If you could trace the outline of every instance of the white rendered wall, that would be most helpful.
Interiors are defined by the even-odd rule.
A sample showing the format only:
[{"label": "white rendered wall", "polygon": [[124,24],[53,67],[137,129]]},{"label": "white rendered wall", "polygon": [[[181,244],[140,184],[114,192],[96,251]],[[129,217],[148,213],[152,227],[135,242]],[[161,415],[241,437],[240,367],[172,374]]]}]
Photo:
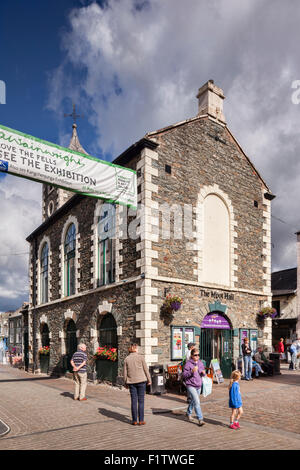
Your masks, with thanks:
[{"label": "white rendered wall", "polygon": [[230,223],[229,214],[226,205],[220,197],[214,194],[209,194],[204,201],[204,223],[203,258],[203,278],[206,282],[223,285],[230,285]]}]

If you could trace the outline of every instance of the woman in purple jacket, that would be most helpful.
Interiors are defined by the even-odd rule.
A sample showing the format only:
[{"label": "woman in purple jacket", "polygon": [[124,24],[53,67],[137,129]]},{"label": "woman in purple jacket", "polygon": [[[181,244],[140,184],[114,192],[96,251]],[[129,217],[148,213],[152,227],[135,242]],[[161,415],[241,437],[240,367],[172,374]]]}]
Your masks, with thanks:
[{"label": "woman in purple jacket", "polygon": [[200,396],[202,384],[202,376],[205,376],[205,369],[202,362],[199,359],[199,351],[196,349],[192,349],[191,357],[186,363],[184,367],[183,374],[183,379],[185,383],[190,400],[189,405],[187,411],[187,417],[189,421],[192,421],[192,414],[193,408],[195,408],[195,412],[199,422],[199,426],[203,426],[204,424],[202,412],[200,404]]}]

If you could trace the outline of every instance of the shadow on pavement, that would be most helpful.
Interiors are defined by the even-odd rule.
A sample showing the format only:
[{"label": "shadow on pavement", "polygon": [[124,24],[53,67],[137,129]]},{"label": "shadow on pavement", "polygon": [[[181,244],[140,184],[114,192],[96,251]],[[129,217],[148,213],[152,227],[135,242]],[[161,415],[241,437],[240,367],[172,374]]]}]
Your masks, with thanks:
[{"label": "shadow on pavement", "polygon": [[186,403],[186,395],[179,395],[178,397],[175,395],[170,395],[167,393],[165,394],[147,394],[146,397],[156,396],[157,397],[164,400],[175,401],[184,404]]},{"label": "shadow on pavement", "polygon": [[[155,414],[159,414],[163,417],[164,416],[173,418],[181,421],[185,421],[189,422],[186,417],[186,415],[185,411],[171,411],[165,412],[167,411],[161,411],[158,409],[152,409],[154,415]],[[205,423],[208,423],[217,426],[225,427],[227,428],[229,426],[222,422],[215,419],[207,418],[204,415],[204,419]],[[196,417],[194,417],[194,420],[190,423],[198,426],[198,421]]]},{"label": "shadow on pavement", "polygon": [[131,424],[131,419],[130,419],[123,415],[119,413],[108,410],[107,409],[99,408],[98,410],[99,414],[100,414],[108,418],[117,420],[123,422],[127,424]]},{"label": "shadow on pavement", "polygon": [[73,401],[74,399],[74,394],[68,392],[64,392],[59,395],[69,398],[71,398]]},{"label": "shadow on pavement", "polygon": [[37,377],[33,378],[28,378],[12,379],[8,379],[0,380],[0,383],[11,382],[22,382],[29,381],[27,382],[34,381],[39,381],[50,380],[54,380],[58,378],[56,377]]}]

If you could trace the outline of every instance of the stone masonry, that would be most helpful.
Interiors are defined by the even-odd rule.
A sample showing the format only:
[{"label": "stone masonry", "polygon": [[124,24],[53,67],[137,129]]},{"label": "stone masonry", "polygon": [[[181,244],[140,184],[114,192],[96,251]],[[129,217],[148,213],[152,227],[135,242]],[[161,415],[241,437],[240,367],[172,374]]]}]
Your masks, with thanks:
[{"label": "stone masonry", "polygon": [[[138,198],[139,207],[136,213],[123,207],[117,208],[116,267],[116,278],[113,284],[97,287],[96,225],[100,202],[77,194],[68,199],[28,237],[31,247],[30,276],[31,280],[30,315],[31,362],[38,369],[38,348],[40,344],[40,329],[43,322],[48,322],[51,341],[51,355],[50,370],[62,373],[62,360],[67,320],[72,318],[76,324],[78,341],[84,341],[88,346],[89,353],[93,354],[97,345],[97,333],[103,313],[112,313],[118,327],[118,374],[122,376],[122,365],[131,341],[138,341],[148,364],[170,363],[171,325],[200,327],[202,319],[208,312],[208,302],[219,300],[227,306],[226,315],[233,329],[246,328],[259,328],[259,342],[271,347],[271,320],[257,326],[256,316],[260,308],[271,303],[270,264],[270,201],[273,197],[268,187],[232,135],[225,122],[223,112],[205,113],[202,106],[201,114],[191,119],[148,134],[118,157],[114,162],[137,170]],[[218,196],[227,207],[229,222],[229,248],[230,270],[228,285],[223,285],[207,282],[203,273],[203,210],[205,198],[211,194]],[[72,219],[77,227],[76,278],[76,294],[66,298],[63,289],[62,245],[64,232]],[[49,302],[41,306],[39,298],[39,255],[43,239],[48,241],[50,252]],[[171,322],[163,318],[162,307],[166,292],[183,297],[183,307],[175,313]],[[180,208],[182,215],[189,214],[189,236],[179,236],[178,221],[171,210],[167,215],[163,208]],[[170,237],[165,238],[164,227],[170,216]],[[48,194],[45,189],[45,197],[56,198],[59,190],[55,189]],[[134,237],[128,237],[129,226],[133,221]],[[215,105],[219,108],[223,94],[219,93]],[[238,355],[238,344],[235,338],[235,360]],[[202,101],[205,88],[200,92]]]}]

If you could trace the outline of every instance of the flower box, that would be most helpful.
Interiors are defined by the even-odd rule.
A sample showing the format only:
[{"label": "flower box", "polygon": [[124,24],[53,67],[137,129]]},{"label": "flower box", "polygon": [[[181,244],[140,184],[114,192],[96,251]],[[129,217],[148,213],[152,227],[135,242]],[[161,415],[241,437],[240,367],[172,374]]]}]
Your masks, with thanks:
[{"label": "flower box", "polygon": [[50,353],[50,347],[48,346],[44,346],[39,349],[39,354],[42,355],[49,355]]},{"label": "flower box", "polygon": [[108,347],[104,346],[106,347],[101,347],[97,348],[96,352],[93,357],[96,361],[101,360],[105,360],[115,362],[117,361],[117,348]]}]

